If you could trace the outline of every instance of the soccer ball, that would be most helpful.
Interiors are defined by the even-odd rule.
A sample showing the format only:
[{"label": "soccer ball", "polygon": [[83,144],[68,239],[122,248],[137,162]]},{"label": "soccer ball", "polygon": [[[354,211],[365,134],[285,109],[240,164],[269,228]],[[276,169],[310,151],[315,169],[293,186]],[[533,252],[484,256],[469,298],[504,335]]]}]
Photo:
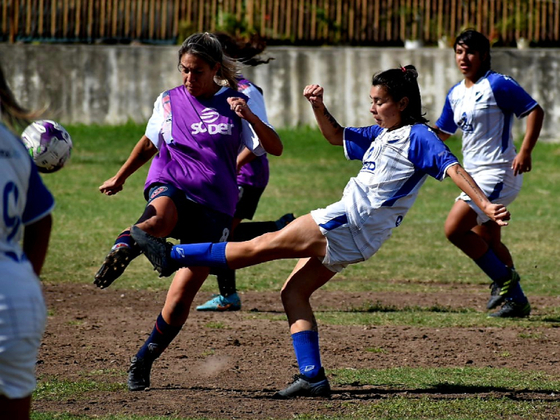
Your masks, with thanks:
[{"label": "soccer ball", "polygon": [[39,172],[46,173],[51,173],[59,170],[63,167],[70,157],[73,145],[71,137],[65,128],[57,122],[49,120],[38,120],[29,125],[22,133],[22,139],[37,167]]}]

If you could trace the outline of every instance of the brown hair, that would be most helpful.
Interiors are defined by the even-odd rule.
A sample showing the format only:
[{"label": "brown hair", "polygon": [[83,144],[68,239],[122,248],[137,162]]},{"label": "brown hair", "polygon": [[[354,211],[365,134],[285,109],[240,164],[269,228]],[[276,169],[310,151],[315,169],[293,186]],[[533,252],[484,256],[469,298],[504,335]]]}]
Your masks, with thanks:
[{"label": "brown hair", "polygon": [[188,37],[181,46],[178,53],[179,63],[182,57],[186,54],[193,54],[207,62],[213,68],[216,64],[220,64],[220,68],[216,74],[216,78],[228,85],[232,89],[237,90],[237,81],[236,76],[238,69],[235,61],[223,53],[223,50],[220,41],[211,33],[205,32],[203,33],[196,33]]},{"label": "brown hair", "polygon": [[10,88],[4,75],[2,68],[0,66],[0,117],[5,124],[15,131],[17,131],[29,125],[32,119],[36,119],[40,113],[39,111],[30,111],[19,105],[15,98],[13,93]]}]

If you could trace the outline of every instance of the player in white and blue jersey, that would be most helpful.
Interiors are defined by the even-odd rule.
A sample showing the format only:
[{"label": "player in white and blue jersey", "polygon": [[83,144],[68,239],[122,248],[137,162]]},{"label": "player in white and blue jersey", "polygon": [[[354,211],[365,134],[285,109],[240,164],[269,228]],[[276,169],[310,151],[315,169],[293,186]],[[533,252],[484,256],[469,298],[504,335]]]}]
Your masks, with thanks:
[{"label": "player in white and blue jersey", "polygon": [[421,100],[415,67],[409,67],[393,69],[374,75],[370,95],[372,103],[370,110],[378,125],[360,128],[345,128],[340,126],[327,110],[323,102],[323,87],[309,84],[304,90],[304,95],[311,104],[321,132],[332,145],[343,146],[347,159],[360,159],[363,164],[357,176],[350,179],[339,202],[300,217],[278,232],[268,233],[250,241],[171,246],[136,229],[130,233],[161,275],[168,275],[180,266],[201,266],[240,268],[272,260],[286,258],[301,258],[283,287],[281,295],[288,320],[300,373],[291,385],[275,394],[275,398],[289,398],[297,396],[330,396],[330,386],[320,359],[318,329],[309,300],[313,293],[349,264],[360,262],[372,256],[391,235],[392,230],[400,225],[416,198],[420,187],[429,175],[441,181],[448,176],[483,209],[489,218],[504,226],[510,215],[504,206],[491,203],[445,145],[427,125],[421,113]]},{"label": "player in white and blue jersey", "polygon": [[[42,182],[39,174],[22,141],[11,132],[4,123],[0,123],[0,273],[0,356],[0,417],[7,419],[29,419],[32,393],[36,386],[35,365],[46,322],[46,308],[38,276],[46,256],[52,223],[51,212],[54,206],[54,198]],[[0,69],[0,113],[2,120],[12,128],[28,124],[32,115],[17,104]]]},{"label": "player in white and blue jersey", "polygon": [[[491,201],[509,205],[518,195],[522,185],[522,174],[531,170],[531,153],[537,141],[543,121],[543,111],[534,99],[513,79],[491,70],[489,41],[485,36],[473,30],[467,30],[457,37],[454,47],[457,65],[464,76],[463,80],[450,89],[441,115],[436,123],[436,130],[444,141],[458,129],[462,129],[463,165]],[[524,317],[530,314],[530,304],[519,284],[519,276],[515,271],[512,257],[508,249],[501,241],[501,228],[486,216],[466,194],[460,194],[446,219],[445,230],[448,239],[474,261],[493,280],[491,296],[487,304],[487,309],[493,309],[503,304],[502,308],[490,316],[496,317]],[[518,154],[513,141],[512,127],[514,117],[527,119],[527,129]]]}]

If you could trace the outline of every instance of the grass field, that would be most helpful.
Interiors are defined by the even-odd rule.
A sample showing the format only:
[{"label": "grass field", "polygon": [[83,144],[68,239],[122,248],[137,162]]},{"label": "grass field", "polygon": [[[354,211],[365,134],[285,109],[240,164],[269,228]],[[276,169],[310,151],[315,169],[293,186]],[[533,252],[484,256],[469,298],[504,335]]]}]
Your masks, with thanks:
[{"label": "grass field", "polygon": [[[57,204],[54,214],[54,228],[49,252],[42,276],[45,283],[52,285],[64,283],[90,284],[101,260],[112,244],[115,236],[141,214],[144,204],[142,192],[147,166],[127,180],[124,191],[113,197],[102,196],[97,187],[115,173],[143,132],[144,126],[130,124],[120,127],[67,126],[76,145],[70,162],[62,171],[42,177],[56,196]],[[447,241],[443,233],[443,222],[459,190],[449,178],[441,182],[429,179],[403,223],[378,253],[367,262],[351,266],[323,288],[327,291],[370,292],[436,293],[454,287],[460,300],[462,286],[487,288],[488,280],[473,263]],[[542,143],[536,147],[533,158],[534,170],[525,176],[523,189],[519,197],[509,208],[512,213],[511,225],[503,229],[503,240],[511,251],[523,280],[523,287],[528,296],[560,297],[558,275],[560,220],[560,145]],[[300,215],[338,200],[346,183],[360,169],[360,162],[346,162],[341,148],[330,146],[315,129],[280,130],[286,148],[283,157],[271,157],[271,181],[261,200],[255,220],[274,220],[288,211]],[[560,414],[559,401],[533,401],[498,398],[478,399],[475,394],[459,401],[454,399],[409,398],[402,395],[380,401],[376,408],[358,408],[353,416],[328,416],[307,414],[297,418],[335,419],[364,418],[402,419],[492,419],[491,413],[505,413],[501,418],[552,418],[550,412]],[[460,387],[527,389],[560,394],[560,377],[535,371],[530,374],[513,370],[474,369],[469,372],[457,369],[396,369],[339,371],[336,378],[337,384],[372,383],[381,377],[384,384],[419,391],[432,388],[434,383],[450,383]],[[420,303],[398,310],[388,305],[373,305],[354,311],[318,313],[318,319],[321,324],[358,326],[365,325],[403,326],[412,328],[481,327],[507,328],[512,321],[489,319],[474,311],[427,307]],[[293,261],[278,261],[244,269],[237,286],[243,292],[277,291],[293,267]],[[160,291],[168,289],[169,280],[155,278],[147,261],[132,262],[123,277],[111,287],[124,290]],[[64,398],[102,388],[106,384],[94,382],[86,386],[61,377],[56,384],[41,377],[34,399]],[[515,321],[520,327],[560,328],[560,305],[539,308],[538,314],[528,319]],[[63,413],[45,413],[34,411],[33,420],[90,418]],[[104,420],[154,420],[162,417],[138,417],[107,415]],[[460,156],[460,142],[452,137],[448,142],[451,149]],[[215,281],[209,281],[202,288],[207,293],[216,291]],[[371,353],[385,350],[372,348]]]}]

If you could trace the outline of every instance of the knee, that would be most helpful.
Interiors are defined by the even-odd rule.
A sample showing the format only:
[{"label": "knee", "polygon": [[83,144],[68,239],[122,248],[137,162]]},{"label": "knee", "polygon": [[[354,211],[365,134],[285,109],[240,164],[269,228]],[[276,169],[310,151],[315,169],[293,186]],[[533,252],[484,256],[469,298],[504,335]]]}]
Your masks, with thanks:
[{"label": "knee", "polygon": [[149,218],[138,224],[140,228],[149,234],[153,236],[159,237],[168,236],[171,232],[173,230],[173,226],[170,226],[169,220],[159,215],[154,215]]},{"label": "knee", "polygon": [[450,242],[454,243],[456,242],[458,237],[459,237],[457,230],[452,226],[450,224],[446,223],[444,227],[444,232],[446,237]]},{"label": "knee", "polygon": [[286,310],[292,303],[292,305],[297,302],[309,301],[310,296],[304,293],[299,289],[295,287],[291,287],[289,282],[284,286],[281,291],[281,296],[282,304]]}]

